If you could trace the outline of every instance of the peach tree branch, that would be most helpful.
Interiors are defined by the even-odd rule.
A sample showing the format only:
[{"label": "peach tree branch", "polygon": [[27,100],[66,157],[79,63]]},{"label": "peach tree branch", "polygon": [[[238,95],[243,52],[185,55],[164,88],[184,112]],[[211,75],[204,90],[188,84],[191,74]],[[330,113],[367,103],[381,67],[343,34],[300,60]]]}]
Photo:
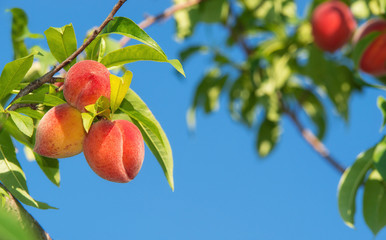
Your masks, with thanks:
[{"label": "peach tree branch", "polygon": [[[165,20],[171,16],[176,12],[196,5],[207,0],[191,0],[189,1],[174,5],[166,9],[161,13],[155,16],[148,16],[142,21],[137,25],[143,29],[144,29],[159,21]],[[121,47],[125,46],[130,39],[129,37],[123,36],[120,41],[120,45]]]},{"label": "peach tree branch", "polygon": [[[41,77],[32,82],[24,88],[20,90],[20,91],[12,101],[11,104],[17,99],[26,95],[30,93],[44,84],[52,81],[53,76],[78,56],[99,34],[103,29],[113,18],[116,13],[127,0],[119,0],[115,5],[112,10],[106,18],[98,28],[94,30],[91,36],[72,54],[65,60],[55,67],[50,71]],[[9,108],[11,111],[16,109],[19,105],[14,105]]]}]

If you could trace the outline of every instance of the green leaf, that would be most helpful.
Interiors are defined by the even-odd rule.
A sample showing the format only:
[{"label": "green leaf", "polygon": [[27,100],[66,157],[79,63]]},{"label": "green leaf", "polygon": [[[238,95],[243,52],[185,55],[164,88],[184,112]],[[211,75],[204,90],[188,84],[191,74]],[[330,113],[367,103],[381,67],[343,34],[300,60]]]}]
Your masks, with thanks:
[{"label": "green leaf", "polygon": [[57,159],[49,158],[42,156],[36,153],[34,153],[35,159],[41,169],[50,181],[59,187],[60,185],[60,179],[59,162]]},{"label": "green leaf", "polygon": [[386,123],[386,99],[381,96],[379,96],[377,100],[377,105],[378,107],[381,111],[383,116],[383,120],[381,128],[382,130]]},{"label": "green leaf", "polygon": [[91,113],[87,113],[88,112],[84,113],[81,113],[82,120],[83,124],[83,126],[86,132],[88,133],[89,129],[90,129],[92,124],[95,117],[95,115]]},{"label": "green leaf", "polygon": [[266,117],[260,126],[260,127],[258,131],[257,144],[256,146],[257,148],[258,153],[260,157],[264,157],[266,156],[273,150],[277,143],[280,135],[280,126],[278,122],[276,122],[272,121],[267,118]]},{"label": "green leaf", "polygon": [[128,90],[130,86],[132,79],[133,75],[131,71],[126,71],[123,77],[119,77],[112,74],[110,74],[110,83],[111,87],[110,102],[111,109],[113,113],[118,109]]},{"label": "green leaf", "polygon": [[90,45],[87,46],[85,50],[86,52],[86,59],[90,60],[94,60],[100,62],[103,57],[106,50],[106,42],[104,38],[102,37],[98,37],[93,41],[92,41]]},{"label": "green leaf", "polygon": [[161,126],[146,105],[142,100],[133,90],[130,89],[121,104],[120,110],[125,113],[131,118],[133,123],[139,128],[142,134],[147,145],[154,155],[158,161],[162,168],[172,190],[174,190],[173,169],[173,160],[172,151],[168,139]]},{"label": "green leaf", "polygon": [[[174,15],[176,22],[176,29],[177,37],[182,39],[190,36],[193,32],[195,27],[199,22],[214,23],[223,21],[227,16],[229,9],[229,3],[225,0],[213,0],[209,1],[204,1],[199,4],[193,6],[188,8],[183,9],[174,13]],[[187,0],[174,0],[175,5],[182,4],[187,2]]]},{"label": "green leaf", "polygon": [[22,223],[20,218],[16,216],[16,215],[2,207],[0,207],[0,235],[2,239],[13,240],[21,240],[19,239],[28,240],[36,240],[40,239],[35,235],[34,230],[28,227],[30,226],[26,223]]},{"label": "green leaf", "polygon": [[44,112],[38,110],[34,110],[28,107],[24,107],[20,108],[17,108],[15,111],[19,113],[24,114],[28,116],[39,120],[44,116]]},{"label": "green leaf", "polygon": [[102,36],[108,34],[118,34],[126,36],[130,38],[135,39],[153,48],[159,52],[161,54],[165,55],[165,54],[159,45],[142,29],[135,23],[130,19],[123,17],[114,17],[114,19],[107,24],[107,25],[100,34],[100,36]]},{"label": "green leaf", "polygon": [[360,88],[355,81],[354,71],[350,70],[349,68],[334,61],[328,60],[324,57],[324,52],[323,52],[315,47],[311,47],[308,62],[304,69],[304,72],[300,72],[303,74],[310,77],[313,81],[322,91],[326,92],[329,98],[334,105],[339,114],[347,121],[349,114],[349,102],[352,92]]},{"label": "green leaf", "polygon": [[[143,43],[157,51],[161,55],[162,55],[164,59],[168,59],[166,55],[161,48],[147,33],[131,20],[127,18],[121,17],[114,17],[114,19],[108,23],[108,24],[103,30],[100,35],[101,36],[108,34],[120,34],[125,36],[131,38],[135,39]],[[178,60],[168,60],[169,63],[185,76],[181,65]],[[117,57],[117,55],[114,56]]]},{"label": "green leaf", "polygon": [[33,55],[29,55],[29,56],[15,60],[5,65],[0,77],[0,100],[7,96],[13,90],[17,87],[32,65],[33,61]]},{"label": "green leaf", "polygon": [[66,103],[64,100],[54,95],[49,94],[37,93],[34,93],[27,95],[17,99],[18,100],[15,100],[13,104],[18,103],[30,103],[43,104],[47,106],[55,106]]},{"label": "green leaf", "polygon": [[108,67],[118,66],[137,61],[148,61],[165,62],[169,63],[180,73],[185,76],[185,74],[181,64],[178,60],[174,59],[172,60],[168,60],[165,54],[160,52],[154,48],[143,44],[138,44],[140,45],[135,45],[126,47],[109,53],[104,57],[102,58],[101,63]]},{"label": "green leaf", "polygon": [[26,14],[22,9],[18,8],[13,8],[9,10],[12,14],[12,41],[14,53],[14,59],[17,59],[28,55],[28,51],[26,46],[24,42],[25,37],[28,35],[29,31],[27,26],[28,24],[28,19]]},{"label": "green leaf", "polygon": [[375,167],[384,179],[386,179],[386,137],[384,137],[375,147],[374,151],[373,158],[374,165]]},{"label": "green leaf", "polygon": [[183,62],[187,60],[189,58],[194,54],[199,52],[202,53],[208,52],[208,50],[209,50],[207,46],[197,45],[193,46],[191,46],[181,51],[180,52],[180,58],[181,62]]},{"label": "green leaf", "polygon": [[311,119],[317,128],[318,129],[317,134],[318,139],[323,139],[324,135],[325,135],[326,125],[326,120],[327,118],[325,110],[323,105],[316,95],[311,91],[309,90],[304,89],[299,86],[292,86],[291,89],[293,92],[297,100],[302,107],[303,109],[306,113]]},{"label": "green leaf", "polygon": [[26,183],[26,178],[24,173],[16,157],[15,148],[10,137],[5,130],[0,133],[0,180],[12,194],[14,196],[20,201],[25,204],[31,206],[42,209],[48,209],[52,207],[45,203],[34,200],[29,194],[28,189]]},{"label": "green leaf", "polygon": [[29,137],[31,137],[33,133],[34,129],[34,124],[32,118],[23,115],[17,112],[13,111],[8,111],[9,115],[10,113],[11,118],[15,124],[19,129],[22,132]]},{"label": "green leaf", "polygon": [[[46,36],[49,47],[51,51],[54,56],[58,61],[58,62],[62,62],[70,56],[74,52],[77,50],[77,43],[75,33],[72,24],[63,26],[62,28],[57,28],[51,27],[44,32]],[[75,60],[63,68],[67,70],[75,63]]]},{"label": "green leaf", "polygon": [[375,236],[386,224],[386,188],[383,180],[380,174],[375,170],[370,174],[368,179],[365,184],[364,192],[363,197],[363,215],[366,223],[369,227]]},{"label": "green leaf", "polygon": [[356,194],[359,187],[363,182],[365,176],[368,171],[372,165],[373,161],[372,160],[374,149],[374,147],[358,155],[357,159],[351,167],[347,168],[341,177],[338,188],[338,206],[340,214],[345,224],[352,228],[354,227],[355,203]]},{"label": "green leaf", "polygon": [[380,32],[373,32],[368,34],[357,42],[353,50],[352,57],[352,58],[357,69],[359,69],[359,65],[361,57],[366,49],[374,40],[376,38],[380,35]]}]

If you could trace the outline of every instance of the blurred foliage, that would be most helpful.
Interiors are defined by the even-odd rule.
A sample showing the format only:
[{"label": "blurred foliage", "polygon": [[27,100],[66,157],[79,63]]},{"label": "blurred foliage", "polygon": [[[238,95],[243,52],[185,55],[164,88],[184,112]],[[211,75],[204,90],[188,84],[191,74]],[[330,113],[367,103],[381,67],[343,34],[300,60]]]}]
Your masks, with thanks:
[{"label": "blurred foliage", "polygon": [[[256,133],[256,151],[260,157],[265,157],[272,152],[280,139],[282,118],[306,116],[310,119],[305,126],[313,129],[317,138],[322,141],[328,129],[328,115],[336,113],[347,123],[350,119],[350,97],[366,87],[375,87],[384,89],[384,77],[375,78],[362,73],[358,68],[358,62],[364,50],[377,35],[368,36],[354,46],[350,43],[334,53],[329,53],[319,49],[313,42],[312,29],[310,22],[313,9],[326,0],[309,1],[304,17],[298,15],[296,2],[289,0],[237,0],[219,1],[203,1],[198,5],[175,14],[176,26],[176,36],[183,40],[193,36],[196,24],[215,24],[227,33],[226,39],[214,46],[203,39],[194,45],[188,46],[180,52],[180,59],[184,61],[193,56],[204,52],[211,62],[210,67],[198,82],[194,92],[192,104],[187,116],[188,125],[192,128],[196,125],[195,117],[197,109],[201,109],[208,115],[219,108],[222,96],[227,99],[229,112],[234,120],[249,128]],[[359,156],[352,166],[348,168],[342,177],[338,193],[339,210],[347,226],[354,227],[355,201],[357,190],[364,183],[365,189],[363,205],[365,221],[375,234],[386,225],[385,185],[386,171],[386,144],[383,140],[374,147]],[[344,0],[350,7],[359,25],[368,19],[376,17],[385,18],[386,0]],[[379,98],[378,105],[386,120],[386,104],[384,98]],[[244,58],[235,59],[226,53],[237,51],[244,53]],[[208,18],[208,9],[211,4],[218,6],[212,12],[212,18]],[[187,0],[175,0],[177,4]],[[369,83],[368,78],[372,80],[378,84]],[[332,105],[334,109],[326,108]]]}]

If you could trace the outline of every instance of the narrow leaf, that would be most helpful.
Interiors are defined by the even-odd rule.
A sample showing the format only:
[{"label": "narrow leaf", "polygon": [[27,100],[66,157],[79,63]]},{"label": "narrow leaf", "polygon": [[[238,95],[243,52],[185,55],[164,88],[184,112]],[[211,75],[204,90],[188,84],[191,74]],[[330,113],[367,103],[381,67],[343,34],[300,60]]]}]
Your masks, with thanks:
[{"label": "narrow leaf", "polygon": [[[70,56],[74,52],[77,50],[77,43],[75,34],[72,23],[61,28],[57,28],[51,27],[44,32],[46,36],[49,47],[53,55],[58,61],[58,62],[62,62]],[[74,60],[64,68],[67,70],[76,62]]]},{"label": "narrow leaf", "polygon": [[8,211],[4,208],[0,206],[0,235],[2,239],[15,240],[23,239],[24,240],[37,240],[40,238],[34,233],[37,233],[30,228],[28,224],[22,221],[23,218],[19,219],[21,218],[12,212]]},{"label": "narrow leaf", "polygon": [[181,64],[178,60],[168,60],[165,54],[158,51],[152,47],[147,45],[140,44],[126,47],[109,53],[104,57],[103,57],[101,61],[105,66],[109,68],[109,67],[118,66],[137,61],[147,61],[166,62],[170,64],[180,73],[185,76],[185,74]]},{"label": "narrow leaf", "polygon": [[105,53],[106,49],[106,42],[104,38],[102,37],[98,37],[93,41],[92,41],[90,45],[86,47],[85,52],[86,50],[86,59],[90,60],[94,60],[100,62],[102,58]]},{"label": "narrow leaf", "polygon": [[56,96],[49,94],[38,93],[34,93],[22,97],[15,100],[13,104],[18,103],[30,103],[43,104],[47,106],[56,106],[67,102]]},{"label": "narrow leaf", "polygon": [[110,74],[110,82],[111,88],[110,101],[111,109],[113,113],[118,109],[128,90],[130,86],[132,79],[133,75],[131,71],[126,71],[123,77],[119,77],[112,74]]},{"label": "narrow leaf", "polygon": [[374,151],[373,158],[374,165],[375,167],[383,178],[386,179],[386,137],[384,137],[375,147]]},{"label": "narrow leaf", "polygon": [[355,203],[355,199],[357,191],[359,187],[362,183],[365,176],[372,164],[372,160],[374,149],[374,147],[358,155],[357,159],[352,166],[346,169],[341,178],[339,183],[338,190],[338,206],[340,214],[343,220],[349,227],[353,228],[354,226]]},{"label": "narrow leaf", "polygon": [[375,170],[370,174],[370,175],[365,185],[363,199],[363,215],[366,223],[369,227],[375,236],[386,224],[386,188],[384,184],[383,180],[380,174]]},{"label": "narrow leaf", "polygon": [[363,54],[366,49],[374,40],[376,38],[379,36],[380,32],[373,32],[368,34],[360,40],[356,44],[353,50],[353,53],[352,58],[357,69],[359,69],[360,60]]},{"label": "narrow leaf", "polygon": [[0,180],[12,194],[14,196],[20,201],[25,204],[31,206],[42,209],[48,209],[52,207],[45,203],[34,200],[29,194],[28,189],[26,183],[26,178],[24,173],[16,157],[15,148],[9,135],[3,130],[0,134]]},{"label": "narrow leaf", "polygon": [[30,55],[23,58],[20,58],[5,65],[0,77],[0,100],[7,96],[11,91],[15,89],[23,79],[26,74],[32,65],[33,61],[33,55]]},{"label": "narrow leaf", "polygon": [[19,129],[22,132],[29,137],[31,137],[33,133],[34,129],[33,119],[27,116],[26,116],[14,111],[8,111],[12,119],[15,124]]},{"label": "narrow leaf", "polygon": [[264,157],[268,155],[274,148],[275,147],[280,135],[280,127],[278,122],[276,122],[272,121],[267,118],[265,118],[265,119],[260,126],[259,131],[258,129],[257,145],[256,145],[258,152],[261,157]]},{"label": "narrow leaf", "polygon": [[44,112],[38,110],[34,110],[28,107],[21,107],[23,108],[18,108],[15,110],[16,112],[24,114],[28,116],[39,120],[44,116]]},{"label": "narrow leaf", "polygon": [[35,159],[41,169],[50,181],[59,187],[60,185],[60,179],[59,162],[57,159],[49,158],[42,156],[38,154],[34,153]]},{"label": "narrow leaf", "polygon": [[123,17],[114,17],[114,19],[108,23],[101,33],[100,36],[113,33],[116,34],[120,34],[137,40],[153,48],[159,52],[159,53],[164,55],[166,56],[162,49],[161,48],[148,34],[135,23],[130,19]]},{"label": "narrow leaf", "polygon": [[88,133],[89,129],[90,129],[92,124],[95,117],[96,116],[90,113],[81,113],[82,118],[83,126],[86,132]]},{"label": "narrow leaf", "polygon": [[381,128],[382,130],[386,123],[386,99],[381,96],[379,96],[377,100],[377,105],[378,107],[381,111],[383,116],[383,120]]},{"label": "narrow leaf", "polygon": [[167,137],[162,128],[147,106],[137,94],[132,90],[130,88],[127,94],[120,107],[120,110],[130,116],[133,122],[140,130],[144,138],[145,142],[156,158],[161,166],[172,190],[174,190],[173,169],[173,160],[172,151]]}]

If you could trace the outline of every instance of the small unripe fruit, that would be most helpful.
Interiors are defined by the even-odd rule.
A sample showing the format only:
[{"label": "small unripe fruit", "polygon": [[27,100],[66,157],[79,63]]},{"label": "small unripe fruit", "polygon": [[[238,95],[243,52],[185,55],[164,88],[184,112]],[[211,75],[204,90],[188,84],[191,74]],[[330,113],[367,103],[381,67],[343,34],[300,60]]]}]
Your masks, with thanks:
[{"label": "small unripe fruit", "polygon": [[84,141],[84,154],[87,161],[91,168],[96,174],[105,179],[110,181],[122,183],[128,182],[135,178],[141,168],[144,158],[144,145],[143,138],[139,129],[132,123],[126,120],[118,120],[114,121],[102,120],[92,125]]},{"label": "small unripe fruit", "polygon": [[36,139],[34,149],[35,152],[43,156],[54,158],[64,158],[76,155],[83,151],[83,141],[85,136],[85,132],[82,121],[81,114],[78,110],[67,104],[61,104],[50,109],[39,122],[36,133]]},{"label": "small unripe fruit", "polygon": [[314,39],[315,44],[321,49],[329,52],[333,52],[342,47],[346,43],[348,42],[352,34],[356,27],[356,22],[348,6],[343,3],[339,1],[334,0],[332,1],[325,2],[316,7],[313,13],[311,22],[312,26],[312,32]]},{"label": "small unripe fruit", "polygon": [[77,63],[72,66],[68,72],[65,78],[63,92],[65,98],[69,104],[75,107],[79,110],[83,112],[85,111],[84,107],[88,105],[93,104],[97,101],[99,97],[104,96],[110,99],[110,74],[107,68],[102,64],[98,62],[91,60],[85,60]]},{"label": "small unripe fruit", "polygon": [[359,27],[355,34],[353,38],[353,43],[356,44],[364,37],[369,34],[376,31],[380,33],[367,47],[364,51],[361,57],[359,64],[359,68],[363,71],[367,73],[371,74],[375,76],[381,76],[386,75],[386,20],[382,19],[371,19]]}]

